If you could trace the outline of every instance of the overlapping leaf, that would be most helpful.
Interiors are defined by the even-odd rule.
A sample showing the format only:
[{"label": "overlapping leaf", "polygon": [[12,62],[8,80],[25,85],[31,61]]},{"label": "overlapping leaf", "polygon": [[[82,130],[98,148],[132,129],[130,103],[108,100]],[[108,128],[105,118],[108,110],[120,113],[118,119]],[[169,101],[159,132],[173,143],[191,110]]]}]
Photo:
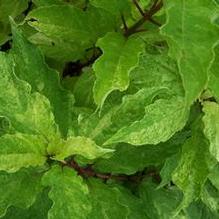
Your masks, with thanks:
[{"label": "overlapping leaf", "polygon": [[2,53],[0,56],[1,69],[0,70],[0,76],[1,80],[0,87],[2,91],[0,95],[0,99],[1,103],[0,108],[0,115],[6,118],[11,126],[11,134],[3,135],[0,139],[0,154],[1,160],[0,169],[12,172],[16,171],[23,167],[36,166],[40,166],[45,163],[47,154],[46,149],[48,143],[60,136],[57,128],[49,101],[43,96],[38,93],[31,93],[31,87],[25,82],[18,79],[14,72],[13,60],[6,54]]},{"label": "overlapping leaf", "polygon": [[[183,128],[187,119],[188,111],[185,107],[184,100],[184,94],[174,61],[167,57],[167,54],[155,50],[151,51],[147,50],[147,53],[141,57],[139,66],[130,73],[131,82],[128,90],[121,95],[121,93],[112,93],[106,101],[100,117],[95,111],[93,114],[88,111],[84,113],[79,114],[78,120],[79,126],[78,130],[80,135],[84,135],[89,137],[102,144],[106,141],[105,145],[120,142],[125,142],[136,145],[151,144],[156,144],[162,141],[166,141],[176,132]],[[153,142],[153,135],[157,142]],[[135,136],[137,140],[133,139],[132,135]],[[106,78],[101,79],[105,80]]]}]

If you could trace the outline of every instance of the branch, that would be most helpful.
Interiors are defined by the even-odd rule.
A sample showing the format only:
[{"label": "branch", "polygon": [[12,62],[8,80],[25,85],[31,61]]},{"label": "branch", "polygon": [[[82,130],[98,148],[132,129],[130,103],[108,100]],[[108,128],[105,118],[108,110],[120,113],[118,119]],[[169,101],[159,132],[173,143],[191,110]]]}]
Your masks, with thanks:
[{"label": "branch", "polygon": [[132,26],[125,32],[125,36],[127,37],[131,35],[136,32],[136,30],[140,27],[148,20],[154,23],[155,23],[160,26],[160,24],[152,19],[153,15],[157,13],[162,7],[163,6],[163,2],[161,0],[158,4],[158,0],[156,0],[150,9],[145,14],[144,12],[144,16],[137,22]]},{"label": "branch", "polygon": [[63,166],[67,166],[74,169],[78,174],[84,178],[94,177],[97,178],[101,179],[105,181],[106,180],[113,179],[119,181],[129,181],[137,183],[142,181],[144,178],[149,177],[153,177],[154,180],[158,182],[160,182],[160,177],[156,170],[142,171],[132,175],[118,174],[120,175],[113,175],[109,173],[97,173],[92,167],[92,165],[87,165],[89,166],[83,167],[79,166],[76,161],[72,160],[72,161],[64,163],[62,163]]},{"label": "branch", "polygon": [[138,0],[133,0],[133,4],[134,3],[136,7],[139,11],[142,16],[146,15],[145,14],[144,10],[141,8],[137,1]]}]

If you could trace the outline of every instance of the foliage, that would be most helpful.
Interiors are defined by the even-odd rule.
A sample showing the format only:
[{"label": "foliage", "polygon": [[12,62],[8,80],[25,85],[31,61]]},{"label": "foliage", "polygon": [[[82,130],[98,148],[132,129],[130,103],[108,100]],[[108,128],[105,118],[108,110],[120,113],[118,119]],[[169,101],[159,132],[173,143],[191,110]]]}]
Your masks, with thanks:
[{"label": "foliage", "polygon": [[0,166],[0,218],[7,219],[172,219],[219,219],[219,59],[219,3],[215,0],[76,0],[0,0]]}]

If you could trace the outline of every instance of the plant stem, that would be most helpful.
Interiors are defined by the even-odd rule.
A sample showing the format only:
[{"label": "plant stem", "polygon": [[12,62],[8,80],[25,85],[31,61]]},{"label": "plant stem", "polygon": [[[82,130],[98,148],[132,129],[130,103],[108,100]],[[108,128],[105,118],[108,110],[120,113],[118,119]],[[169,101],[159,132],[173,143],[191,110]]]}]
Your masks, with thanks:
[{"label": "plant stem", "polygon": [[151,177],[156,181],[160,182],[159,181],[160,177],[156,170],[153,170],[138,172],[135,174],[131,175],[127,175],[123,174],[113,175],[109,173],[97,173],[92,167],[92,165],[87,165],[89,166],[83,167],[79,166],[76,161],[72,160],[70,162],[66,163],[62,163],[63,166],[67,166],[74,169],[78,174],[79,175],[85,178],[93,177],[101,179],[105,181],[111,179],[119,181],[123,181],[137,182],[141,182],[144,178]]},{"label": "plant stem", "polygon": [[160,26],[160,24],[152,19],[153,15],[157,13],[162,7],[163,6],[163,2],[161,0],[158,4],[158,1],[156,0],[150,9],[145,14],[144,12],[144,16],[132,26],[125,32],[125,36],[127,37],[135,33],[138,29],[140,27],[144,24],[145,21],[149,20],[154,23],[155,23]]}]

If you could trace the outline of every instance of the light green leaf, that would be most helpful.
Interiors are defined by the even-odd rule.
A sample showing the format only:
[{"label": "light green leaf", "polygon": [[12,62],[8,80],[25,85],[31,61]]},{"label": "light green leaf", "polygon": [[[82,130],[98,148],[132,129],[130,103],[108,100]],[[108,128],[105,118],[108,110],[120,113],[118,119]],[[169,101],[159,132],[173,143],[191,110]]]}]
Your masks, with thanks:
[{"label": "light green leaf", "polygon": [[44,190],[42,193],[38,194],[36,201],[33,204],[33,205],[26,209],[11,207],[7,210],[7,214],[2,218],[4,219],[35,219],[33,218],[42,219],[48,219],[48,212],[51,207],[52,202],[51,201],[48,197],[48,193],[47,189],[44,189]]},{"label": "light green leaf", "polygon": [[166,36],[170,49],[170,55],[177,60],[180,73],[182,77],[185,90],[187,103],[190,105],[197,99],[205,88],[208,80],[208,71],[211,63],[214,57],[212,50],[218,40],[218,28],[211,23],[215,17],[216,6],[213,1],[197,0],[190,1],[182,0],[164,0],[164,8],[166,12],[167,18],[166,24],[161,29],[161,33]]},{"label": "light green leaf", "polygon": [[10,31],[9,16],[12,16],[10,17],[15,18],[23,12],[28,6],[28,0],[1,0],[0,3],[0,27],[1,31],[0,36],[0,45],[4,44],[6,41],[10,39]]},{"label": "light green leaf", "polygon": [[209,149],[212,155],[219,161],[219,106],[217,103],[211,102],[204,102],[203,110],[205,114],[203,118],[204,126],[205,124],[204,131],[204,132],[210,143],[210,147]]},{"label": "light green leaf", "polygon": [[29,99],[28,106],[26,110],[21,114],[16,114],[16,112],[14,112],[16,121],[16,127],[18,127],[21,132],[37,134],[44,136],[44,138],[48,141],[52,140],[56,137],[60,136],[57,126],[54,120],[54,116],[51,109],[50,102],[44,97],[46,96],[41,95],[38,93],[33,93]]},{"label": "light green leaf", "polygon": [[0,53],[0,91],[1,89],[0,96],[0,103],[1,101],[0,110],[0,115],[6,116],[7,117],[11,120],[13,120],[13,116],[14,112],[21,113],[25,110],[28,104],[28,96],[30,92],[30,88],[28,84],[22,81],[18,80],[14,74],[13,69],[13,63],[11,59],[4,53]]},{"label": "light green leaf", "polygon": [[9,172],[13,172],[17,171],[21,168],[23,167],[36,166],[43,166],[46,160],[46,143],[44,139],[40,136],[35,135],[31,135],[16,133],[18,134],[7,134],[1,137],[0,138],[0,170],[4,170]]},{"label": "light green leaf", "polygon": [[203,135],[200,129],[193,133],[192,137],[189,138],[185,143],[182,148],[181,158],[180,159],[178,165],[172,175],[173,182],[183,191],[184,195],[183,200],[178,209],[184,208],[188,206],[193,200],[197,200],[199,198],[211,168],[214,166],[214,163],[211,156],[209,152],[209,146],[207,141]]},{"label": "light green leaf", "polygon": [[122,100],[122,102],[112,117],[113,126],[115,126],[112,128],[117,128],[118,130],[124,127],[127,127],[137,121],[139,121],[144,117],[145,113],[145,107],[150,105],[151,104],[160,96],[166,96],[170,95],[170,91],[165,87],[158,86],[158,87],[140,89],[139,91],[134,94],[130,95],[125,95]]},{"label": "light green leaf", "polygon": [[51,69],[45,64],[44,58],[41,52],[25,38],[21,32],[17,29],[16,25],[12,22],[13,42],[13,50],[11,51],[15,64],[15,73],[19,78],[28,82],[32,86],[32,91],[39,92],[44,95],[50,100],[51,106],[54,112],[55,120],[59,126],[63,134],[66,135],[69,127],[71,123],[71,110],[73,103],[73,98],[68,91],[65,90],[61,87],[58,72]]},{"label": "light green leaf", "polygon": [[92,205],[92,210],[88,218],[97,219],[133,219],[133,218],[138,219],[147,219],[147,218],[143,211],[143,206],[141,200],[135,196],[131,194],[131,192],[124,188],[120,186],[116,185],[107,185],[102,182],[95,179],[91,179],[88,183],[89,188],[90,192],[90,197]]},{"label": "light green leaf", "polygon": [[182,199],[182,195],[180,191],[175,187],[169,188],[156,189],[157,185],[150,180],[145,180],[140,187],[140,196],[144,203],[144,211],[148,218],[153,219],[171,219],[175,218],[174,216],[175,210],[181,201]]},{"label": "light green leaf", "polygon": [[47,148],[51,155],[52,154],[56,154],[55,158],[53,159],[59,160],[63,160],[68,157],[74,155],[80,155],[86,158],[91,160],[94,159],[101,157],[109,157],[114,150],[99,147],[95,142],[88,138],[82,136],[79,136],[75,137],[69,137],[66,141],[62,141],[60,145],[54,145],[56,146],[50,145],[52,146]]},{"label": "light green leaf", "polygon": [[184,100],[181,98],[173,98],[169,100],[161,99],[156,101],[152,104],[145,107],[145,116],[141,120],[133,122],[130,126],[125,126],[118,131],[108,140],[103,144],[107,145],[119,142],[124,142],[135,145],[152,144],[156,144],[167,141],[170,138],[178,131],[182,129],[186,122],[187,118],[187,113],[185,113],[184,104]]},{"label": "light green leaf", "polygon": [[27,208],[31,206],[35,201],[38,194],[39,193],[40,193],[42,188],[40,184],[41,178],[41,173],[36,170],[32,169],[23,169],[18,172],[11,174],[1,171],[0,174],[0,217],[7,213],[6,212],[9,207],[12,206],[19,208]]},{"label": "light green leaf", "polygon": [[49,193],[49,197],[53,202],[52,208],[50,209],[48,214],[48,218],[53,219],[61,219],[65,218],[72,219],[87,219],[88,214],[91,210],[91,206],[89,201],[89,197],[87,185],[83,181],[81,177],[77,175],[75,171],[66,167],[62,168],[58,166],[53,166],[51,170],[46,173],[43,177],[42,181],[44,186],[49,186],[51,189]]},{"label": "light green leaf", "polygon": [[[160,88],[164,89],[165,88],[174,95],[184,96],[184,92],[180,76],[178,70],[177,65],[175,61],[169,57],[166,51],[161,51],[157,49],[153,46],[146,46],[146,53],[142,54],[139,61],[139,65],[130,73],[130,81],[131,81],[129,89],[133,92],[143,88]],[[150,39],[146,39],[147,44],[149,40]]]},{"label": "light green leaf", "polygon": [[137,65],[139,60],[139,56],[143,51],[143,42],[138,38],[131,38],[127,39],[119,33],[108,33],[106,36],[98,40],[97,45],[103,51],[103,55],[97,60],[93,66],[97,79],[95,83],[94,90],[94,97],[95,101],[98,106],[102,106],[107,96],[114,90],[124,91],[128,88],[129,84],[129,74]]},{"label": "light green leaf", "polygon": [[31,93],[31,87],[25,82],[20,80],[15,76],[13,66],[13,62],[9,55],[0,52],[0,90],[2,91],[0,94],[0,103],[1,101],[0,110],[0,116],[3,116],[9,119],[13,128],[15,128],[17,131],[32,134],[38,134],[42,135],[47,136],[46,138],[50,140],[54,138],[54,136],[59,135],[50,104],[48,100],[43,96],[38,93]]}]

